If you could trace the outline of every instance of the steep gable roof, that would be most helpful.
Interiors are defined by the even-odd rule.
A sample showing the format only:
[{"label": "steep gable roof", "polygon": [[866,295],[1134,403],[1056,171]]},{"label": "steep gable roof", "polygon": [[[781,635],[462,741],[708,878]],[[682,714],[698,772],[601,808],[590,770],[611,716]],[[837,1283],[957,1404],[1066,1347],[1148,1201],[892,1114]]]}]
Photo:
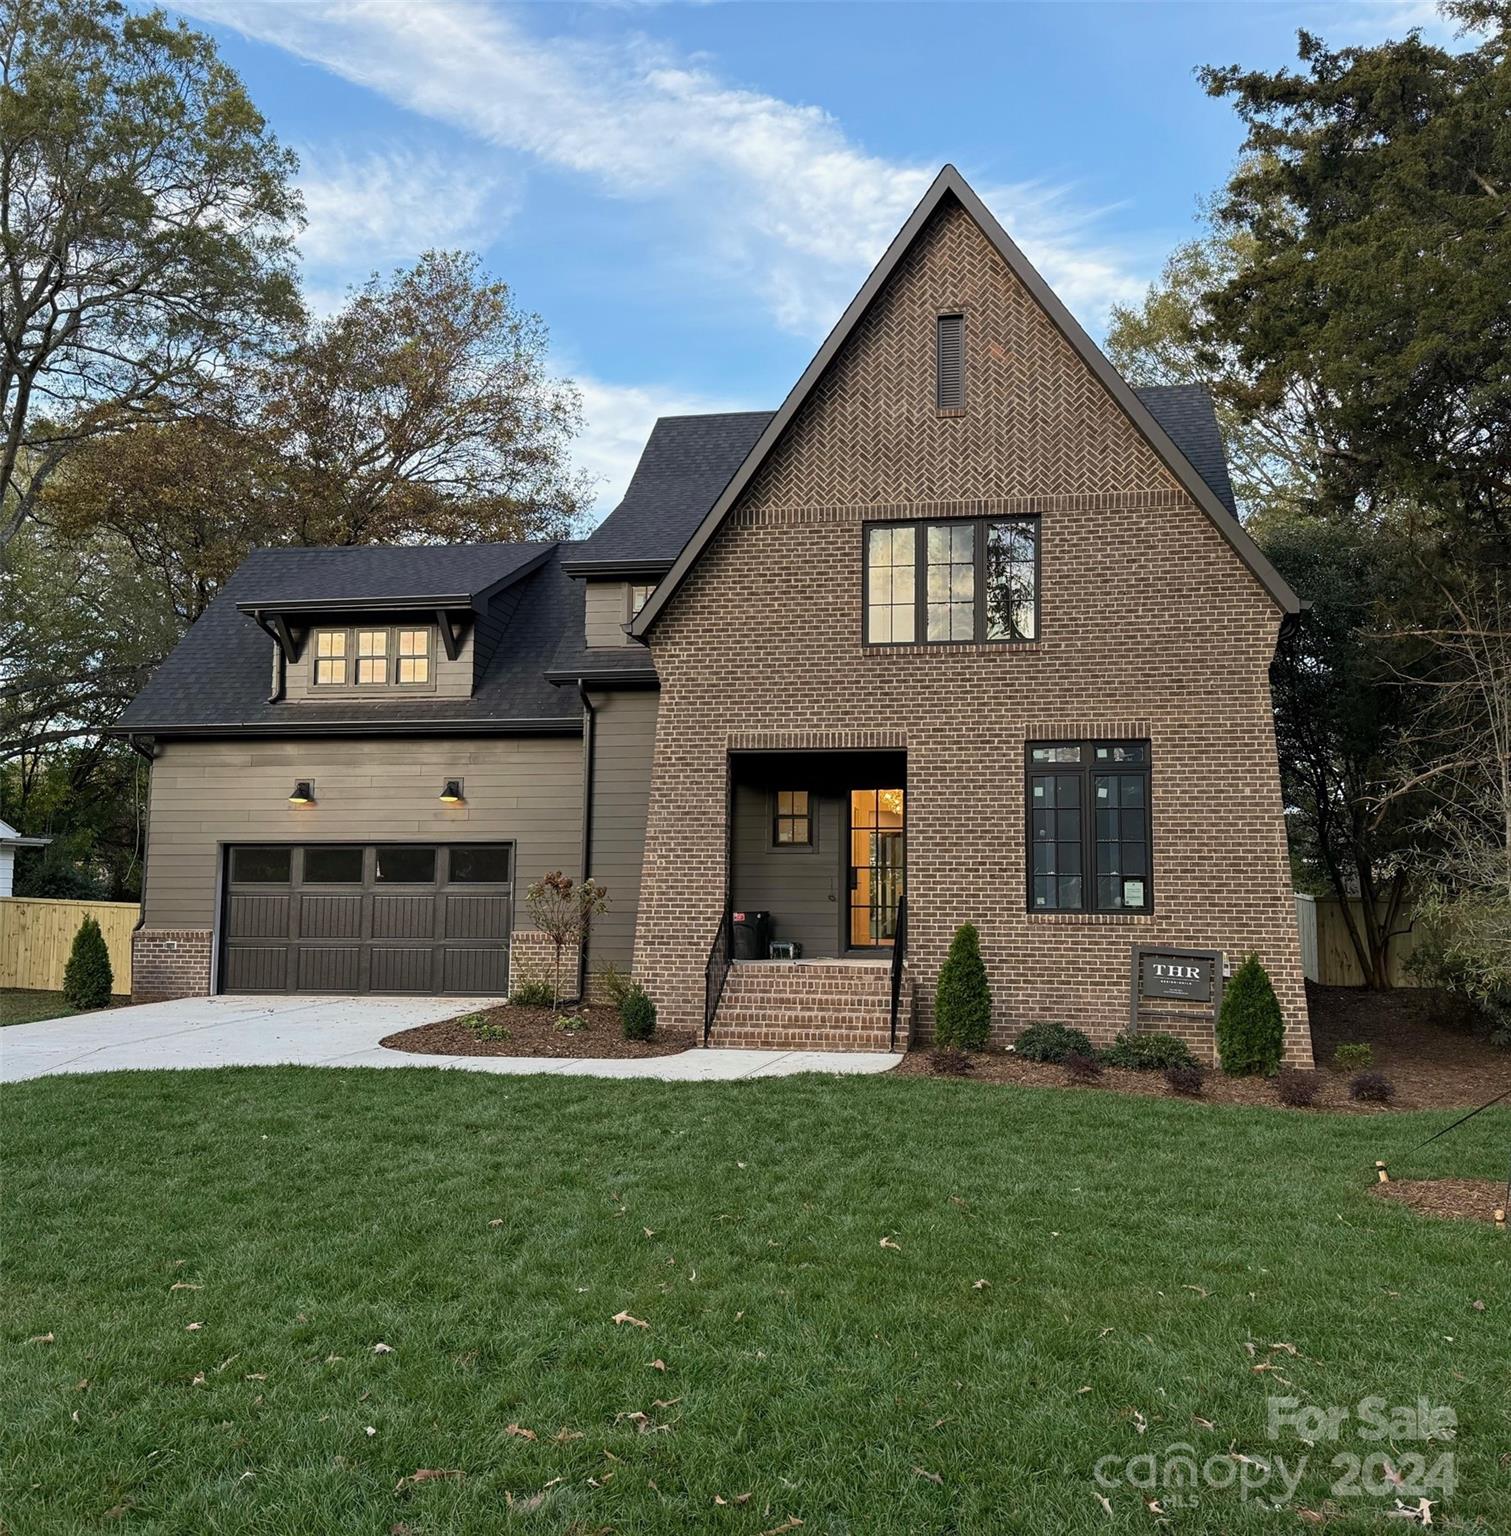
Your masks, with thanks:
[{"label": "steep gable roof", "polygon": [[[1232,512],[1161,423],[1156,412],[1128,384],[1066,308],[952,165],[945,165],[783,403],[769,421],[629,628],[632,635],[643,639],[823,375],[937,208],[948,198],[956,199],[1082,360],[1153,449],[1156,455],[1259,581],[1284,613],[1298,613],[1301,601],[1250,538]],[[1179,401],[1161,402],[1172,417]]]}]

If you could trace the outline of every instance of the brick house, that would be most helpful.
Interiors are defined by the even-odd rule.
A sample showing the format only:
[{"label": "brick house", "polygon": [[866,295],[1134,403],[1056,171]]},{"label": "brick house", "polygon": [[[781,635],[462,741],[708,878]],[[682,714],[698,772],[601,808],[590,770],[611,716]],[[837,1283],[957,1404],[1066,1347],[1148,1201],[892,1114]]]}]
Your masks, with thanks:
[{"label": "brick house", "polygon": [[779,410],[658,421],[623,502],[585,542],[537,546],[258,551],[122,718],[121,729],[154,758],[147,885],[135,959],[140,993],[257,989],[495,992],[540,963],[541,944],[516,913],[515,891],[549,867],[593,873],[614,898],[580,965],[634,969],[669,1025],[703,1031],[711,1043],[878,1046],[931,1029],[933,981],[958,923],[979,926],[1001,1041],[1035,1020],[1060,1019],[1104,1040],[1131,1024],[1180,1032],[1207,1053],[1222,971],[1253,950],[1268,967],[1286,1016],[1288,1060],[1311,1064],[1266,668],[1299,602],[1239,525],[1210,402],[1199,388],[1130,389],[952,168],[945,168]]}]

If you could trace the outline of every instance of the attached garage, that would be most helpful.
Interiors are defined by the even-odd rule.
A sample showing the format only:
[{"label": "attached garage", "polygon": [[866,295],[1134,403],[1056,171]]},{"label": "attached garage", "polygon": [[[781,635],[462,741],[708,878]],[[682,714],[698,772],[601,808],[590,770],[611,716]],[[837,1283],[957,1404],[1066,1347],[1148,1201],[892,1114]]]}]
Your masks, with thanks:
[{"label": "attached garage", "polygon": [[508,990],[508,954],[513,912],[514,845],[502,843],[246,844],[226,848],[217,979],[221,992],[280,992],[502,995]]}]

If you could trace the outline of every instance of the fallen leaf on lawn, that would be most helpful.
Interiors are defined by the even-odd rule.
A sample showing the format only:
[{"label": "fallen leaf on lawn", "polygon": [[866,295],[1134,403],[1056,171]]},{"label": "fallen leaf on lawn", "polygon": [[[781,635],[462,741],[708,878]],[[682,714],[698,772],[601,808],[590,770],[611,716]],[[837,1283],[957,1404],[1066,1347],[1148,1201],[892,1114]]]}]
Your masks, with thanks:
[{"label": "fallen leaf on lawn", "polygon": [[87,1390],[91,1382],[87,1379],[80,1379],[76,1384],[75,1390]]},{"label": "fallen leaf on lawn", "polygon": [[181,1281],[176,1281],[170,1287],[170,1292],[187,1291],[196,1291],[200,1290],[204,1287],[200,1284]]},{"label": "fallen leaf on lawn", "polygon": [[127,1511],[130,1506],[126,1504],[118,1504],[108,1509],[104,1513],[103,1518],[107,1520],[114,1520],[123,1516]]},{"label": "fallen leaf on lawn", "polygon": [[975,1281],[972,1288],[979,1290],[985,1288],[989,1288],[991,1283],[989,1280],[982,1278]]},{"label": "fallen leaf on lawn", "polygon": [[1292,1344],[1284,1342],[1272,1343],[1269,1347],[1270,1351],[1274,1352],[1278,1351],[1283,1352],[1293,1357],[1299,1357],[1299,1352],[1296,1346]]},{"label": "fallen leaf on lawn", "polygon": [[1247,1354],[1252,1357],[1256,1354],[1257,1346],[1251,1341],[1245,1341],[1243,1347]]},{"label": "fallen leaf on lawn", "polygon": [[411,1487],[438,1480],[459,1480],[465,1475],[461,1469],[419,1468],[414,1474],[401,1478],[395,1486],[395,1493],[401,1492]]},{"label": "fallen leaf on lawn", "polygon": [[1115,1330],[1111,1327],[1107,1327],[1099,1330],[1098,1339],[1103,1338],[1111,1334]]},{"label": "fallen leaf on lawn", "polygon": [[265,1373],[248,1373],[244,1376],[244,1380],[251,1381],[264,1381],[268,1378]]},{"label": "fallen leaf on lawn", "polygon": [[1318,1525],[1325,1524],[1327,1517],[1322,1512],[1301,1506],[1297,1511],[1298,1517],[1303,1523]]},{"label": "fallen leaf on lawn", "polygon": [[1165,1513],[1161,1504],[1155,1499],[1146,1499],[1146,1506],[1150,1512],[1157,1517],[1161,1517]]},{"label": "fallen leaf on lawn", "polygon": [[941,1475],[927,1470],[916,1465],[913,1469],[914,1474],[927,1480],[942,1487],[943,1479]]},{"label": "fallen leaf on lawn", "polygon": [[652,1238],[655,1234],[654,1230],[647,1227],[643,1228],[644,1236],[648,1239]]},{"label": "fallen leaf on lawn", "polygon": [[375,1436],[377,1432],[376,1427],[368,1425],[363,1429],[366,1436],[371,1437]]},{"label": "fallen leaf on lawn", "polygon": [[1132,1412],[1132,1416],[1137,1432],[1141,1434],[1145,1433],[1148,1427],[1147,1421],[1141,1411],[1134,1409]]},{"label": "fallen leaf on lawn", "polygon": [[29,1342],[33,1343],[48,1344],[55,1342],[55,1335],[51,1332],[31,1337]]},{"label": "fallen leaf on lawn", "polygon": [[1193,1284],[1186,1284],[1182,1288],[1194,1291],[1203,1299],[1207,1298],[1210,1294],[1209,1290],[1199,1285]]},{"label": "fallen leaf on lawn", "polygon": [[497,1229],[504,1225],[504,1218],[493,1218],[488,1223],[489,1229]]},{"label": "fallen leaf on lawn", "polygon": [[746,1162],[738,1161],[736,1165],[739,1169],[744,1169],[748,1166]]},{"label": "fallen leaf on lawn", "polygon": [[964,1198],[952,1194],[949,1198],[949,1202],[962,1210],[969,1209],[968,1203]]},{"label": "fallen leaf on lawn", "polygon": [[203,1322],[197,1321],[186,1324],[186,1331],[201,1331],[204,1326]]},{"label": "fallen leaf on lawn", "polygon": [[511,1436],[525,1439],[529,1441],[535,1441],[538,1437],[534,1431],[515,1423],[511,1423],[505,1426],[505,1433]]},{"label": "fallen leaf on lawn", "polygon": [[395,1352],[394,1348],[384,1342],[380,1341],[372,1345],[372,1353],[377,1354],[386,1354]]},{"label": "fallen leaf on lawn", "polygon": [[616,1325],[629,1324],[644,1329],[648,1329],[650,1325],[647,1321],[636,1318],[624,1310],[614,1315],[612,1320]]},{"label": "fallen leaf on lawn", "polygon": [[1100,1493],[1093,1494],[1109,1518],[1113,1515],[1113,1510],[1109,1499],[1104,1495]]},{"label": "fallen leaf on lawn", "polygon": [[563,1444],[584,1438],[584,1433],[563,1427],[556,1434],[553,1438],[553,1443]]},{"label": "fallen leaf on lawn", "polygon": [[799,1517],[791,1516],[782,1524],[761,1533],[761,1536],[783,1536],[784,1533],[800,1528],[804,1523]]},{"label": "fallen leaf on lawn", "polygon": [[1076,1395],[1081,1395],[1092,1391],[1092,1387],[1089,1385],[1084,1385],[1077,1389]]},{"label": "fallen leaf on lawn", "polygon": [[1197,1415],[1192,1415],[1192,1422],[1199,1427],[1209,1430],[1215,1429],[1215,1422]]},{"label": "fallen leaf on lawn", "polygon": [[884,1249],[888,1249],[901,1252],[900,1244],[891,1238],[885,1236],[880,1239],[880,1247]]},{"label": "fallen leaf on lawn", "polygon": [[1478,1312],[1484,1312],[1487,1306],[1483,1300],[1477,1299],[1471,1303],[1472,1309]]},{"label": "fallen leaf on lawn", "polygon": [[653,1407],[660,1409],[668,1408],[680,1402],[683,1399],[680,1397],[668,1400],[653,1400]]},{"label": "fallen leaf on lawn", "polygon": [[664,1372],[668,1369],[664,1360],[658,1358],[648,1363],[649,1367]]},{"label": "fallen leaf on lawn", "polygon": [[345,1358],[333,1352],[325,1356],[324,1364],[341,1363]]},{"label": "fallen leaf on lawn", "polygon": [[201,1371],[195,1374],[191,1381],[191,1386],[202,1386],[206,1384],[206,1378],[205,1373]]},{"label": "fallen leaf on lawn", "polygon": [[509,1509],[531,1514],[544,1503],[545,1497],[544,1491],[539,1491],[526,1498],[516,1499],[514,1495],[506,1490],[506,1504]]},{"label": "fallen leaf on lawn", "polygon": [[74,1410],[71,1414],[71,1420],[76,1424],[81,1424],[82,1420],[79,1410]]}]

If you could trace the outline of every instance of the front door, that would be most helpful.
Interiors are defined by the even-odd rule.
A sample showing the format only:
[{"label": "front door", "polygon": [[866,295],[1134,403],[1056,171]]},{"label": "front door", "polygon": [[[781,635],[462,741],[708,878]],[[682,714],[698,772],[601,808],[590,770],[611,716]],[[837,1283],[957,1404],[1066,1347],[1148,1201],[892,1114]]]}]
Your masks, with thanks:
[{"label": "front door", "polygon": [[849,823],[849,899],[846,944],[851,949],[889,948],[894,942],[899,901],[904,888],[905,791],[900,789],[857,789],[850,792]]}]

